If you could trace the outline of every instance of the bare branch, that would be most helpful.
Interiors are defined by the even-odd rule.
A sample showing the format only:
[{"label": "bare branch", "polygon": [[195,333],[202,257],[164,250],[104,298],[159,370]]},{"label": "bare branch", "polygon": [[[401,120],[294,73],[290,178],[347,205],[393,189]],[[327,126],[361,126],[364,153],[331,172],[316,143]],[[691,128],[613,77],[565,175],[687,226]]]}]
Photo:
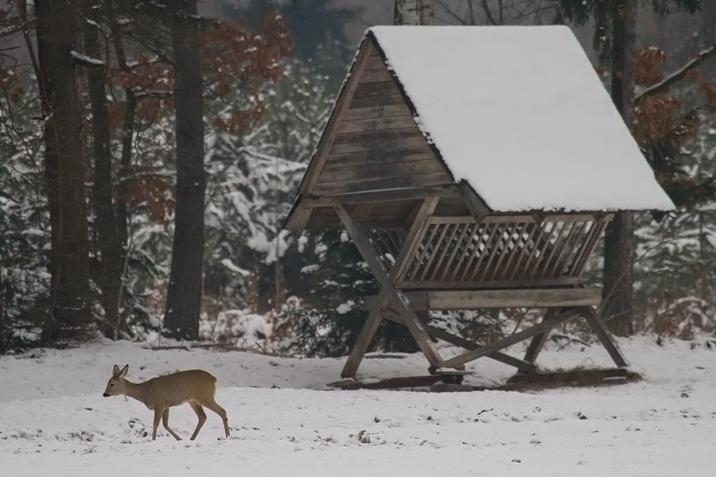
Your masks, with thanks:
[{"label": "bare branch", "polygon": [[662,80],[650,86],[645,88],[636,94],[633,103],[637,103],[641,99],[646,96],[662,91],[681,79],[690,71],[716,52],[716,44],[715,44],[701,51],[698,55],[687,62],[680,68],[668,75]]},{"label": "bare branch", "polygon": [[459,23],[464,25],[469,24],[462,16],[460,13],[454,10],[449,6],[447,2],[439,0],[435,3],[442,8],[440,9],[445,12],[448,16]]},{"label": "bare branch", "polygon": [[71,50],[70,53],[73,63],[79,66],[90,67],[96,68],[97,67],[104,67],[105,63],[101,60],[83,55],[75,50]]},{"label": "bare branch", "polygon": [[498,24],[495,19],[486,0],[482,0],[482,7],[489,24],[492,25],[496,25]]},{"label": "bare branch", "polygon": [[27,18],[23,16],[22,18],[11,18],[1,23],[0,24],[0,38],[13,35],[22,32],[27,29],[34,28],[37,20],[34,18]]}]

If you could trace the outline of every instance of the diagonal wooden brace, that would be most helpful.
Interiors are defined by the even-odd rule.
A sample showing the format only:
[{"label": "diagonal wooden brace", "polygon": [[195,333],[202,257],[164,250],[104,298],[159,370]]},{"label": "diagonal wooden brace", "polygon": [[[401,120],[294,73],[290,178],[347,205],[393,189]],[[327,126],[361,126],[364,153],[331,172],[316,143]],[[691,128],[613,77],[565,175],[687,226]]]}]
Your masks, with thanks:
[{"label": "diagonal wooden brace", "polygon": [[588,322],[616,365],[619,367],[627,367],[630,366],[614,340],[596,311],[593,307],[584,307],[583,311]]},{"label": "diagonal wooden brace", "polygon": [[381,309],[389,302],[397,311],[402,321],[433,368],[441,367],[443,361],[439,354],[432,346],[427,333],[414,311],[410,308],[407,299],[398,292],[394,285],[395,275],[404,268],[406,262],[414,252],[424,232],[427,219],[434,210],[439,200],[437,196],[431,196],[424,200],[408,233],[390,276],[384,270],[380,260],[361,225],[354,219],[342,205],[336,205],[334,209],[345,227],[362,256],[374,274],[381,286],[380,297],[364,326],[357,342],[342,373],[342,377],[354,377],[361,360],[382,319]]},{"label": "diagonal wooden brace", "polygon": [[[531,369],[527,367],[518,368],[518,373],[526,373],[535,369],[534,364],[545,343],[552,328],[549,328],[544,331],[534,336],[530,342],[524,356],[524,361],[532,365]],[[559,309],[547,309],[542,319],[542,322],[554,322],[554,318],[559,314]],[[557,322],[553,324],[556,326]]]},{"label": "diagonal wooden brace", "polygon": [[444,367],[455,367],[491,354],[497,351],[546,331],[558,324],[576,316],[580,313],[579,309],[574,308],[570,308],[550,321],[541,323],[525,330],[515,333],[503,339],[491,344],[467,352],[454,357],[444,362]]},{"label": "diagonal wooden brace", "polygon": [[[427,325],[424,326],[429,335],[465,349],[470,350],[480,349],[483,345],[452,334],[442,329]],[[505,364],[516,367],[520,370],[523,369],[530,371],[534,368],[533,364],[498,351],[492,353],[485,356]]]}]

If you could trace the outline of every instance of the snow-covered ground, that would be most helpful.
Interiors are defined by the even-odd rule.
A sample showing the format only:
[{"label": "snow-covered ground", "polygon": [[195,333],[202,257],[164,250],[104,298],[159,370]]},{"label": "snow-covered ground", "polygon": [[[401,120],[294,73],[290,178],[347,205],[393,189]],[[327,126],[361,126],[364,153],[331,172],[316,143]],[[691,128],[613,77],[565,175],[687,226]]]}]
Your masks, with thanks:
[{"label": "snow-covered ground", "polygon": [[[716,465],[716,350],[683,342],[668,342],[659,348],[650,337],[621,342],[622,349],[646,381],[620,386],[554,390],[529,393],[489,391],[462,393],[431,393],[416,391],[329,391],[324,385],[338,377],[343,360],[278,358],[240,352],[184,351],[150,351],[135,343],[100,343],[63,351],[34,351],[21,356],[0,356],[0,476],[222,475],[265,476],[408,476],[526,475],[635,476],[712,475]],[[211,414],[197,441],[175,441],[162,429],[155,443],[144,433],[151,428],[151,412],[137,401],[101,397],[113,364],[130,363],[129,379],[140,380],[178,369],[203,368],[218,376],[217,401],[227,409],[232,430],[231,439],[222,439],[218,416]],[[361,370],[365,378],[424,373],[427,365],[419,355],[375,356],[364,361]],[[600,366],[609,364],[602,348],[573,346],[559,351],[549,347],[539,359],[545,367]],[[510,376],[511,368],[483,359],[471,369],[477,373],[468,379],[476,384],[495,384]],[[170,421],[174,430],[187,439],[196,421],[190,407],[172,409]]]}]

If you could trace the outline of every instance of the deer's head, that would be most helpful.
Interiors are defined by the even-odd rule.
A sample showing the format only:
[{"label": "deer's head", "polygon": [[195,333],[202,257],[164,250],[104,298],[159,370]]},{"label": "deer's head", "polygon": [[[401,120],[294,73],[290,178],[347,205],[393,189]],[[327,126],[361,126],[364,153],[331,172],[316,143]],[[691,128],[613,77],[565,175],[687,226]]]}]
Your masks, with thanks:
[{"label": "deer's head", "polygon": [[112,376],[109,380],[106,388],[103,394],[104,397],[126,394],[125,388],[126,384],[125,378],[127,374],[128,370],[128,364],[121,369],[116,365],[113,366]]}]

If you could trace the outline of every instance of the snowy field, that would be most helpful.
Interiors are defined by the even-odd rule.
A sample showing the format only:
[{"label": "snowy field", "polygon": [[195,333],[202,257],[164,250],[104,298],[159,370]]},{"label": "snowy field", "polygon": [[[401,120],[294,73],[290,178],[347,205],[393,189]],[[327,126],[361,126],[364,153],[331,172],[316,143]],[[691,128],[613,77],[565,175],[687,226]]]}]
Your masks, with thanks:
[{"label": "snowy field", "polygon": [[[240,475],[245,476],[466,476],[470,475],[693,476],[713,475],[716,464],[716,350],[683,342],[668,342],[661,348],[652,339],[638,338],[620,344],[636,370],[645,375],[645,382],[598,388],[574,388],[526,393],[489,391],[462,393],[431,393],[416,391],[331,391],[324,386],[338,377],[343,360],[278,358],[239,352],[184,351],[151,351],[131,343],[102,343],[64,351],[34,351],[19,357],[0,356],[0,476]],[[204,368],[218,376],[217,401],[227,409],[232,430],[231,439],[220,438],[220,419],[211,413],[197,441],[174,441],[162,428],[156,442],[150,439],[152,413],[137,401],[101,397],[113,364],[129,362],[129,380],[141,380],[176,369]],[[427,364],[417,355],[391,355],[364,360],[361,370],[364,377],[388,377],[401,374],[424,374]],[[604,366],[609,364],[602,348],[573,346],[558,352],[551,347],[539,358],[545,367]],[[468,380],[475,384],[496,384],[510,375],[511,368],[481,359]],[[170,424],[185,440],[193,429],[196,418],[188,406],[172,409]]]}]

